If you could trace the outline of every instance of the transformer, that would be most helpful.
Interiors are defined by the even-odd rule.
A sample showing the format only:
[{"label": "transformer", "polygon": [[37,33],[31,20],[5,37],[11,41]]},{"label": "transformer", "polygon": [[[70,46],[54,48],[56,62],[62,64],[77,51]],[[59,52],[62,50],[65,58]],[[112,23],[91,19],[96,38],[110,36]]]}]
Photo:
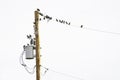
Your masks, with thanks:
[{"label": "transformer", "polygon": [[26,59],[34,59],[34,51],[33,46],[29,45],[27,45],[26,47],[25,45],[25,49],[26,55],[25,53]]}]

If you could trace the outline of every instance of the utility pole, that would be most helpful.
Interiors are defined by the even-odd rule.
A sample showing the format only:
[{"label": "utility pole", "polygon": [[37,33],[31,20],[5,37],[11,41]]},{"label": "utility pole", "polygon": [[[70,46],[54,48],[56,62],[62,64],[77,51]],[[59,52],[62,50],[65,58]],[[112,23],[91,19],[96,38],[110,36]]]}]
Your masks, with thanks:
[{"label": "utility pole", "polygon": [[35,38],[36,42],[35,41],[36,47],[36,80],[40,80],[40,47],[39,34],[39,11],[41,10],[37,9],[34,13],[35,17],[35,24],[34,22],[35,26],[34,25],[35,29],[34,28],[35,32],[34,30],[35,34]]}]

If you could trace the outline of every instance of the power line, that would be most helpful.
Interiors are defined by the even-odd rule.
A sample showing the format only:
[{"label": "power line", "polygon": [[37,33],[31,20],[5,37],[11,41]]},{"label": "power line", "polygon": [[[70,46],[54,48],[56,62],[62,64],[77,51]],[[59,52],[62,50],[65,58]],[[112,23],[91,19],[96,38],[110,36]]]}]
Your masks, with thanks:
[{"label": "power line", "polygon": [[111,31],[102,30],[93,28],[84,27],[86,26],[83,27],[83,25],[79,26],[74,25],[70,25],[73,27],[80,28],[87,30],[99,32],[111,34],[118,35],[120,35],[120,33],[116,32],[111,32],[113,31],[109,32]]},{"label": "power line", "polygon": [[96,29],[84,27],[83,29],[94,31],[105,33],[113,34],[118,35],[120,35],[120,33],[107,31],[103,30]]},{"label": "power line", "polygon": [[[56,18],[51,17],[47,15],[45,15],[42,13],[39,14],[43,17],[39,20],[46,20],[49,22],[51,20],[59,23],[68,25],[72,27],[75,27],[84,29],[92,31],[100,32],[105,33],[117,35],[120,35],[120,33],[116,32],[109,31],[105,30],[96,29],[94,28],[84,27],[84,25],[79,25],[81,26],[76,25],[72,25],[71,22],[69,22],[65,20],[63,20]],[[42,18],[43,18],[44,19],[42,19]]]},{"label": "power line", "polygon": [[[25,63],[23,59],[23,54],[24,56],[25,51],[23,51],[20,56],[19,61],[20,63],[25,69],[29,74],[34,74],[36,66],[36,65],[32,68],[28,67]],[[80,78],[75,76],[71,75],[61,72],[48,68],[41,65],[39,66],[45,69],[45,71],[43,75],[44,75],[48,72],[46,71],[51,71],[55,73],[69,77],[79,80],[84,80]]]},{"label": "power line", "polygon": [[79,80],[84,80],[80,78],[75,76],[71,75],[61,72],[60,72],[53,70],[50,69],[51,71],[56,73],[59,74],[69,77]]},{"label": "power line", "polygon": [[46,71],[51,71],[58,74],[68,77],[73,78],[79,80],[85,80],[79,77],[68,74],[61,72],[48,68],[47,68],[43,66],[40,67],[42,67],[46,69],[48,70]]}]

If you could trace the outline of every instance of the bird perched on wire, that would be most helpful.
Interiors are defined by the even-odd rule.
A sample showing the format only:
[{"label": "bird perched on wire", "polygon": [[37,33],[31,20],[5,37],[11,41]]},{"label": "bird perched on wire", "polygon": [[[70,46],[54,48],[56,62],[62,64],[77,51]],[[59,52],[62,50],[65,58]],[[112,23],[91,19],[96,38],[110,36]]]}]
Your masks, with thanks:
[{"label": "bird perched on wire", "polygon": [[82,28],[83,28],[83,25],[79,26]]},{"label": "bird perched on wire", "polygon": [[51,17],[47,15],[46,14],[45,18],[51,20],[53,18]]},{"label": "bird perched on wire", "polygon": [[38,13],[42,16],[44,16],[43,13]]},{"label": "bird perched on wire", "polygon": [[40,11],[40,9],[37,9],[37,11]]},{"label": "bird perched on wire", "polygon": [[58,22],[58,19],[55,20]]}]

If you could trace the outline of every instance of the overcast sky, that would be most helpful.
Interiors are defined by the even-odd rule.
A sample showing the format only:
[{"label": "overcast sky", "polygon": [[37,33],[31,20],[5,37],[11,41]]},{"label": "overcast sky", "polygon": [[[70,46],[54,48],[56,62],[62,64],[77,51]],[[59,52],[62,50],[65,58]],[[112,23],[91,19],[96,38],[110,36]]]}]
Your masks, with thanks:
[{"label": "overcast sky", "polygon": [[[46,22],[48,21],[40,21],[40,44],[42,48],[41,51],[42,58],[41,59],[41,65],[42,65],[50,69],[45,75],[43,75],[44,71],[43,69],[42,74],[42,80],[77,80],[79,79],[70,77],[66,75],[59,74],[53,71],[57,71],[81,78],[79,80],[120,80],[120,43],[120,34],[112,34],[115,33],[120,33],[120,4],[120,0],[0,0],[0,27],[1,25],[0,34],[1,37],[0,42],[0,80],[35,80],[35,73],[32,75],[26,72],[23,66],[20,65],[19,60],[20,55],[23,50],[22,46],[27,44],[29,41],[26,37],[27,34],[33,34],[34,11],[38,8],[42,11],[41,12],[50,16],[68,21],[70,21],[72,25],[84,25],[83,29],[54,22],[55,21]],[[35,59],[30,61],[26,61],[30,68],[35,65]],[[96,31],[90,29],[100,30]],[[99,32],[101,31],[107,31],[105,32]],[[114,33],[108,33],[112,31]]]}]

